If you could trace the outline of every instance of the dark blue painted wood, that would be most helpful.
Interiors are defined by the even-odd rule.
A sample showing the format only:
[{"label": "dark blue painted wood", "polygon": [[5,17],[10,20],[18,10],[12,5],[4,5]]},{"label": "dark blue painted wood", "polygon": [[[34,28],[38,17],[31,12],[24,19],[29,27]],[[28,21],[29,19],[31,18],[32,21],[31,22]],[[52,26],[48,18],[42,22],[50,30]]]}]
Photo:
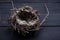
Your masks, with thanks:
[{"label": "dark blue painted wood", "polygon": [[[21,36],[19,37],[19,35],[15,33],[13,33],[13,31],[12,30],[9,30],[9,28],[8,27],[10,27],[7,21],[8,20],[10,14],[10,10],[13,7],[11,6],[11,2],[10,1],[12,1],[12,0],[6,2],[6,1],[3,2],[3,1],[2,2],[0,1],[0,40],[60,40],[60,0],[31,0],[29,1],[29,0],[13,0],[14,2],[15,7],[19,8],[18,7],[20,7],[26,5],[32,6],[34,9],[37,9],[40,14],[39,18],[41,19],[41,22],[44,17],[46,13],[46,10],[43,3],[47,3],[47,6],[48,6],[50,13],[50,14],[47,20],[45,21],[45,23],[43,24],[43,27],[41,27],[41,29],[39,31],[34,34],[34,36],[28,37],[25,38],[25,37],[21,37]],[[8,27],[7,26],[8,26]]]},{"label": "dark blue painted wood", "polygon": [[30,2],[37,2],[46,3],[44,2],[51,3],[55,2],[53,3],[60,2],[60,0],[13,0],[15,3],[18,2],[16,3],[20,2],[18,3],[23,2],[23,3]]},{"label": "dark blue painted wood", "polygon": [[[49,9],[50,14],[48,18],[43,25],[46,26],[53,26],[60,25],[60,3],[47,3],[47,6]],[[7,21],[9,17],[10,13],[10,9],[12,9],[11,2],[6,2],[4,3],[0,3],[0,26],[8,26],[8,21]],[[47,13],[46,12],[46,8],[44,7],[44,3],[14,3],[15,7],[17,7],[18,8],[23,6],[26,5],[32,6],[34,9],[38,10],[38,13],[42,15],[39,16],[41,22],[42,20]]]},{"label": "dark blue painted wood", "polygon": [[8,30],[8,27],[0,27],[0,40],[60,40],[60,27],[46,27],[42,28],[32,36],[32,33],[29,38],[29,36],[23,37],[22,36],[17,34],[18,33],[14,33],[12,30]]}]

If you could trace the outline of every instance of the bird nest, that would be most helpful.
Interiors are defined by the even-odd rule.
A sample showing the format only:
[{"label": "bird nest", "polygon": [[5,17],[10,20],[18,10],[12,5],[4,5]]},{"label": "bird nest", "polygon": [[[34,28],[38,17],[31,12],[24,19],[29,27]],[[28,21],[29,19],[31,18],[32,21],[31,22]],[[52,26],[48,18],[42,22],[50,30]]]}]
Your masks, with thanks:
[{"label": "bird nest", "polygon": [[37,10],[34,10],[32,7],[28,6],[24,6],[24,7],[13,9],[15,10],[11,12],[12,14],[10,17],[10,22],[12,26],[15,31],[17,30],[18,33],[30,33],[31,31],[35,31],[39,30],[39,17],[37,15]]},{"label": "bird nest", "polygon": [[[12,3],[13,8],[11,14],[9,18],[9,22],[12,26],[12,29],[18,32],[18,33],[22,33],[23,35],[27,34],[31,32],[34,32],[39,30],[41,25],[43,24],[49,15],[49,11],[46,4],[45,5],[45,6],[47,13],[46,15],[40,23],[37,10],[35,10],[30,6],[24,6],[20,8],[14,8],[13,3],[12,1]],[[39,14],[39,16],[40,16],[40,15]]]}]

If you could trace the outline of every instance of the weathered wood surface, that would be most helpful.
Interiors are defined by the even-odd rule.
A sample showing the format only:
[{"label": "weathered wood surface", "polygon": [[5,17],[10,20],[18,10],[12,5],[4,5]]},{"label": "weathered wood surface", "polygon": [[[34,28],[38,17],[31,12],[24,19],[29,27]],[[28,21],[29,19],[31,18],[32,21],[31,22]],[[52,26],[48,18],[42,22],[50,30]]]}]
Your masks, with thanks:
[{"label": "weathered wood surface", "polygon": [[[24,1],[20,0],[22,1],[15,0],[17,1],[13,0],[14,2],[15,7],[18,7],[16,8],[21,7],[25,5],[27,5],[31,6],[35,9],[37,9],[39,14],[41,15],[39,16],[41,20],[41,22],[44,17],[46,13],[47,15],[46,10],[45,6],[44,8],[44,3],[46,3],[49,10],[50,14],[48,18],[43,25],[44,26],[57,26],[58,25],[59,27],[60,23],[60,1],[58,0],[34,0],[36,1],[32,0],[28,1],[30,0],[22,0]],[[10,13],[10,9],[12,9],[11,1],[6,1],[8,2],[4,1],[0,1],[0,26],[9,26],[8,23],[8,21],[7,21],[9,17]]]}]

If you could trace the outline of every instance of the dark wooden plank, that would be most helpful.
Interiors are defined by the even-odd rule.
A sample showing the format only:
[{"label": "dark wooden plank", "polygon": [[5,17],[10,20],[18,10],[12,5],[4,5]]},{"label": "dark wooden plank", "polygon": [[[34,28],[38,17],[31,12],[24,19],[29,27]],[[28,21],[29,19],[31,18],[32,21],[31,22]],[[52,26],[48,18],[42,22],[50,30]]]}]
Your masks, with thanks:
[{"label": "dark wooden plank", "polygon": [[0,2],[9,2],[13,1],[15,3],[34,3],[32,2],[37,3],[60,3],[60,0],[0,0]]},{"label": "dark wooden plank", "polygon": [[[29,36],[23,37],[21,36],[16,33],[14,33],[11,29],[10,31],[8,27],[0,27],[0,40],[60,40],[60,27],[41,27],[41,29],[32,36],[28,37]],[[31,33],[31,35],[32,35],[32,34]]]},{"label": "dark wooden plank", "polygon": [[[43,25],[46,26],[53,26],[60,25],[60,17],[59,19],[60,15],[60,3],[47,3],[48,9],[49,7],[50,14],[47,20],[46,21]],[[1,3],[0,6],[0,26],[8,26],[8,22],[5,20],[8,20],[10,13],[9,14],[11,7],[12,9],[11,3]],[[39,17],[41,21],[42,21],[42,20],[44,17],[46,13],[46,10],[44,6],[44,3],[14,3],[15,7],[18,7],[16,8],[24,6],[24,4],[27,5],[34,7],[33,8],[38,10],[38,11],[41,15]]]},{"label": "dark wooden plank", "polygon": [[30,3],[34,3],[32,2],[36,3],[40,2],[41,3],[54,3],[58,2],[56,3],[60,2],[60,0],[13,0],[16,4],[16,2],[19,3],[17,2],[21,3],[19,2],[24,3],[28,3],[26,2]]}]

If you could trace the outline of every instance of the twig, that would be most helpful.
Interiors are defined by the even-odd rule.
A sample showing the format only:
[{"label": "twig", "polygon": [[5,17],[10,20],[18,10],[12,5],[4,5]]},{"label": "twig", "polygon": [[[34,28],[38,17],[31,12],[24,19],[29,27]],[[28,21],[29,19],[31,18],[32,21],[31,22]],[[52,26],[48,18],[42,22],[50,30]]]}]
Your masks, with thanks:
[{"label": "twig", "polygon": [[46,4],[44,4],[46,8],[47,14],[44,18],[40,24],[40,26],[43,24],[49,15],[49,11],[48,8]]},{"label": "twig", "polygon": [[14,6],[13,1],[11,1],[13,9],[14,9]]}]

